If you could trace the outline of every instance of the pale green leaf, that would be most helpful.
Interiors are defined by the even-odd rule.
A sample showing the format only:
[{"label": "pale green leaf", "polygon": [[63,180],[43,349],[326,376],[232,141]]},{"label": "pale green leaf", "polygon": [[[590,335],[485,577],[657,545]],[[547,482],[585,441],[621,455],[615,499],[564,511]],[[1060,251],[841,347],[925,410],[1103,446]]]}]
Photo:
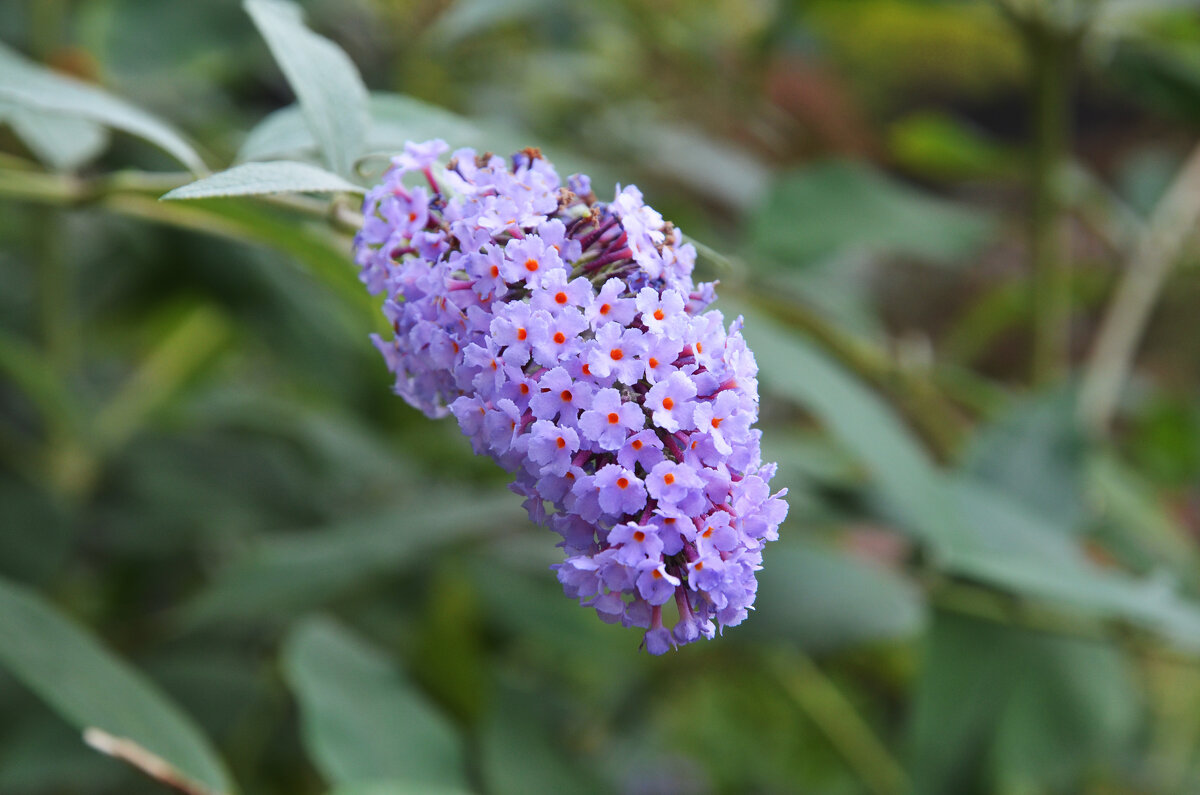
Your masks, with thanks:
[{"label": "pale green leaf", "polygon": [[300,704],[304,741],[315,763],[329,782],[342,785],[391,780],[403,785],[466,789],[462,741],[448,720],[418,692],[380,651],[332,620],[315,618],[300,622],[284,640],[283,670]]},{"label": "pale green leaf", "polygon": [[56,114],[87,120],[130,133],[158,146],[194,172],[203,173],[208,169],[189,143],[173,128],[136,107],[97,88],[72,78],[57,74],[30,62],[5,46],[0,45],[0,100],[47,114]]},{"label": "pale green leaf", "polygon": [[188,199],[285,193],[321,193],[344,192],[363,193],[364,189],[335,174],[305,163],[289,161],[243,163],[175,189],[164,195],[163,199]]},{"label": "pale green leaf", "polygon": [[782,638],[790,640],[809,651],[829,651],[856,644],[910,637],[920,632],[925,622],[925,605],[919,589],[899,574],[881,566],[868,564],[834,548],[812,542],[784,539],[764,550],[764,568],[759,574],[759,587],[753,618],[738,629],[739,635],[761,639]]},{"label": "pale green leaf", "polygon": [[416,555],[474,536],[500,533],[523,521],[519,502],[506,493],[493,496],[424,492],[418,499],[419,504],[405,503],[366,518],[346,522],[329,530],[269,538],[246,558],[233,564],[183,610],[186,623],[201,623],[214,620],[272,615],[318,605],[356,583],[397,569]]},{"label": "pale green leaf", "polygon": [[[365,149],[372,152],[400,152],[407,141],[422,141],[437,138],[445,139],[452,147],[476,146],[503,151],[499,143],[490,141],[483,127],[455,113],[402,94],[372,92],[369,99],[371,121],[367,135]],[[237,157],[238,161],[265,160],[298,155],[315,149],[316,142],[306,125],[300,108],[294,105],[273,112],[253,129],[242,144]]]},{"label": "pale green leaf", "polygon": [[760,365],[759,377],[766,391],[794,401],[811,411],[834,436],[867,468],[872,481],[906,521],[906,527],[917,536],[933,543],[937,552],[968,541],[972,531],[957,521],[954,507],[943,486],[940,474],[928,454],[887,404],[868,387],[803,338],[790,333],[760,313],[749,317],[743,332]]},{"label": "pale green leaf", "polygon": [[363,150],[368,126],[367,93],[357,69],[346,53],[333,42],[310,31],[304,24],[299,7],[283,0],[246,0],[244,6],[266,41],[274,57],[296,95],[308,126],[330,168],[341,175],[350,174],[354,163]]},{"label": "pale green leaf", "polygon": [[48,113],[22,106],[7,100],[0,100],[0,121],[6,121],[35,156],[42,162],[59,171],[74,171],[100,154],[109,142],[109,134],[104,126],[89,120],[57,113]]},{"label": "pale green leaf", "polygon": [[807,264],[848,251],[863,250],[867,252],[907,256],[944,264],[963,259],[985,242],[992,227],[989,217],[982,212],[931,195],[901,183],[861,163],[845,161],[825,161],[780,177],[770,190],[767,199],[751,218],[751,242],[757,254],[780,264],[792,266]]},{"label": "pale green leaf", "polygon": [[59,715],[80,730],[95,727],[113,736],[130,740],[169,763],[182,775],[216,793],[232,792],[232,784],[221,761],[192,720],[175,706],[157,687],[106,649],[94,638],[31,591],[0,579],[0,665],[47,702]]}]

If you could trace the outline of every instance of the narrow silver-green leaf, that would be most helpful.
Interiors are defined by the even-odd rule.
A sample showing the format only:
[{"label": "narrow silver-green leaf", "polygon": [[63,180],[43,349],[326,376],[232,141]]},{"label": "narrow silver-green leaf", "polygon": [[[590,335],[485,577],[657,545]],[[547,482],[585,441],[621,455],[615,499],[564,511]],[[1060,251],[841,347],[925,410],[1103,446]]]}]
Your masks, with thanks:
[{"label": "narrow silver-green leaf", "polygon": [[74,171],[99,155],[108,144],[109,136],[107,129],[102,125],[89,120],[56,113],[48,113],[22,106],[7,100],[0,100],[0,121],[7,122],[18,136],[39,160],[57,171]]},{"label": "narrow silver-green leaf", "polygon": [[331,41],[312,32],[304,24],[299,7],[283,0],[246,0],[244,7],[251,16],[296,95],[308,126],[331,169],[340,174],[350,174],[355,160],[362,154],[368,127],[367,93],[357,69],[346,53]]},{"label": "narrow silver-green leaf", "polygon": [[399,784],[437,788],[466,788],[462,741],[448,720],[417,691],[381,652],[333,620],[316,618],[300,622],[284,640],[283,670],[300,704],[304,739],[313,761],[331,784],[348,785],[389,780]]},{"label": "narrow silver-green leaf", "polygon": [[936,552],[969,542],[973,532],[957,520],[956,512],[933,461],[888,405],[864,384],[801,337],[788,332],[761,314],[755,314],[746,324],[745,335],[761,366],[760,377],[766,390],[795,401],[813,413],[853,455],[866,466],[874,483],[900,514],[911,532],[933,543]]},{"label": "narrow silver-green leaf", "polygon": [[270,161],[245,163],[177,188],[164,195],[163,199],[171,200],[287,193],[327,193],[344,192],[363,193],[364,189],[329,171],[304,163],[292,161]]},{"label": "narrow silver-green leaf", "polygon": [[786,537],[768,548],[765,568],[761,573],[754,620],[746,623],[739,633],[762,639],[783,638],[792,640],[807,651],[830,651],[857,644],[891,640],[913,636],[922,630],[926,621],[926,607],[921,593],[914,583],[881,565],[871,565],[833,547]]},{"label": "narrow silver-green leaf", "polygon": [[510,494],[422,494],[421,498],[323,531],[288,535],[265,540],[255,552],[231,566],[184,608],[182,619],[186,624],[200,624],[215,620],[273,615],[316,606],[354,584],[399,568],[415,556],[473,536],[500,533],[522,522],[523,511]]},{"label": "narrow silver-green leaf", "polygon": [[[365,149],[371,152],[399,152],[406,141],[421,141],[441,137],[453,147],[476,146],[502,151],[504,142],[492,141],[482,126],[458,114],[403,94],[372,92],[369,98],[370,120]],[[293,156],[316,149],[316,142],[305,121],[300,107],[293,105],[273,112],[253,129],[242,144],[237,157],[238,161],[267,160]]]},{"label": "narrow silver-green leaf", "polygon": [[193,172],[202,173],[207,170],[202,160],[183,136],[168,125],[142,110],[91,85],[56,73],[32,63],[5,46],[0,45],[0,99],[33,110],[88,120],[130,133],[152,143],[173,156]]},{"label": "narrow silver-green leaf", "polygon": [[49,704],[59,715],[80,730],[95,727],[115,737],[128,739],[169,763],[179,774],[215,793],[232,793],[232,784],[221,761],[193,721],[148,680],[108,651],[94,638],[31,591],[0,578],[0,665]]}]

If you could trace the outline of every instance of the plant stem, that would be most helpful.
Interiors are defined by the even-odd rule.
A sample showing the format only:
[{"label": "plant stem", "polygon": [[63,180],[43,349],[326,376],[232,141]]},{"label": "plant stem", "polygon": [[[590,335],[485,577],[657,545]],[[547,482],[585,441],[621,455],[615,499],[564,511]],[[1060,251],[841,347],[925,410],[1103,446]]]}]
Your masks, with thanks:
[{"label": "plant stem", "polygon": [[1085,369],[1080,394],[1080,415],[1086,425],[1099,434],[1106,433],[1116,410],[1121,389],[1128,377],[1138,345],[1167,276],[1180,251],[1200,219],[1200,145],[1193,152],[1154,211],[1126,265],[1125,272],[1103,319]]},{"label": "plant stem", "polygon": [[809,657],[799,652],[781,653],[770,660],[776,675],[786,692],[822,732],[862,781],[867,791],[879,795],[894,795],[909,790],[909,782],[903,768],[836,686]]},{"label": "plant stem", "polygon": [[1031,146],[1029,188],[1029,242],[1032,271],[1033,342],[1032,375],[1035,384],[1046,384],[1060,379],[1066,374],[1069,364],[1070,284],[1069,253],[1063,220],[1064,203],[1061,186],[1061,172],[1066,161],[1071,123],[1071,86],[1078,36],[1057,30],[1039,20],[1031,20],[1019,26],[1028,49],[1031,84]]}]

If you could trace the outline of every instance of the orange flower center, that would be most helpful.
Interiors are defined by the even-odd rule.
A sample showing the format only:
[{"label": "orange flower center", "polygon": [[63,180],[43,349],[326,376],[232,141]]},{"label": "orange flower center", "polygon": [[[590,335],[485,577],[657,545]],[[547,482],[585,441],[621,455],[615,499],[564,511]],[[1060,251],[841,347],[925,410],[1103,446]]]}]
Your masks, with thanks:
[{"label": "orange flower center", "polygon": [[631,443],[631,447],[636,451],[640,451],[643,447],[643,443],[641,439],[636,439]]},{"label": "orange flower center", "polygon": [[711,422],[712,427],[715,429],[719,428],[719,427],[723,420],[718,417],[714,417]]},{"label": "orange flower center", "polygon": [[573,398],[571,391],[567,390],[563,390],[560,394],[561,400],[565,402],[570,402]]},{"label": "orange flower center", "polygon": [[519,328],[517,331],[517,338],[520,342],[526,340],[527,336],[527,332],[525,328]]},{"label": "orange flower center", "polygon": [[653,318],[660,321],[664,319],[664,312],[660,309],[656,309],[653,313]]},{"label": "orange flower center", "polygon": [[610,412],[607,417],[609,424],[617,424],[619,421],[619,415],[615,412]]},{"label": "orange flower center", "polygon": [[602,315],[607,315],[611,309],[610,304],[605,303],[600,306],[599,313]]},{"label": "orange flower center", "polygon": [[558,344],[563,344],[566,340],[565,334],[560,331],[553,334],[553,341]]},{"label": "orange flower center", "polygon": [[566,304],[568,300],[568,295],[564,292],[560,291],[555,295],[555,299],[556,303],[561,304]]},{"label": "orange flower center", "polygon": [[659,363],[657,359],[651,356],[648,361],[649,367],[652,369],[656,369]]},{"label": "orange flower center", "polygon": [[668,396],[664,398],[662,402],[663,408],[667,410],[671,410],[674,406],[674,402],[672,398]]},{"label": "orange flower center", "polygon": [[556,444],[559,449],[565,448],[566,444],[565,439],[561,437],[557,437]]},{"label": "orange flower center", "polygon": [[623,351],[619,348],[615,348],[610,351],[610,355],[611,359],[616,360],[621,360],[623,357]]},{"label": "orange flower center", "polygon": [[640,543],[644,541],[646,537],[645,533],[639,530],[634,532],[633,538],[636,542]]},{"label": "orange flower center", "polygon": [[666,485],[672,485],[675,481],[675,476],[671,473],[665,473],[663,480]]},{"label": "orange flower center", "polygon": [[524,264],[525,269],[530,272],[535,272],[539,269],[539,264],[536,259],[531,258],[526,260]]},{"label": "orange flower center", "polygon": [[629,481],[626,477],[622,477],[617,479],[616,484],[619,488],[624,489],[629,486]]}]

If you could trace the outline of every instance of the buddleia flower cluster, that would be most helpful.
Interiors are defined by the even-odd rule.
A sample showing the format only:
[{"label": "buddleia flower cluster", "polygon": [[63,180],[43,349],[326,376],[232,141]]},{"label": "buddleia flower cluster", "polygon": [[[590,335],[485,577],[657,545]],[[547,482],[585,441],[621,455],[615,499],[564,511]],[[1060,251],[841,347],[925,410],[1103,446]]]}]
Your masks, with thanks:
[{"label": "buddleia flower cluster", "polygon": [[704,311],[715,298],[713,283],[692,283],[695,249],[630,186],[619,188],[612,202],[597,201],[587,177],[575,174],[563,185],[551,164],[534,148],[503,158],[466,149],[454,152],[444,169],[436,163],[448,148],[441,140],[407,145],[363,203],[364,225],[355,242],[356,261],[369,292],[382,294],[393,337],[373,339],[395,377],[395,392],[431,418],[454,414],[477,454],[488,454],[515,477],[510,489],[523,497],[530,517],[559,534],[566,559],[554,567],[565,591],[607,621],[644,629],[644,647],[655,655],[742,622],[753,603],[764,543],[776,539],[788,506],[769,486],[776,466],[761,462],[757,412],[757,365],[742,336],[740,317],[727,328],[720,311]]}]

